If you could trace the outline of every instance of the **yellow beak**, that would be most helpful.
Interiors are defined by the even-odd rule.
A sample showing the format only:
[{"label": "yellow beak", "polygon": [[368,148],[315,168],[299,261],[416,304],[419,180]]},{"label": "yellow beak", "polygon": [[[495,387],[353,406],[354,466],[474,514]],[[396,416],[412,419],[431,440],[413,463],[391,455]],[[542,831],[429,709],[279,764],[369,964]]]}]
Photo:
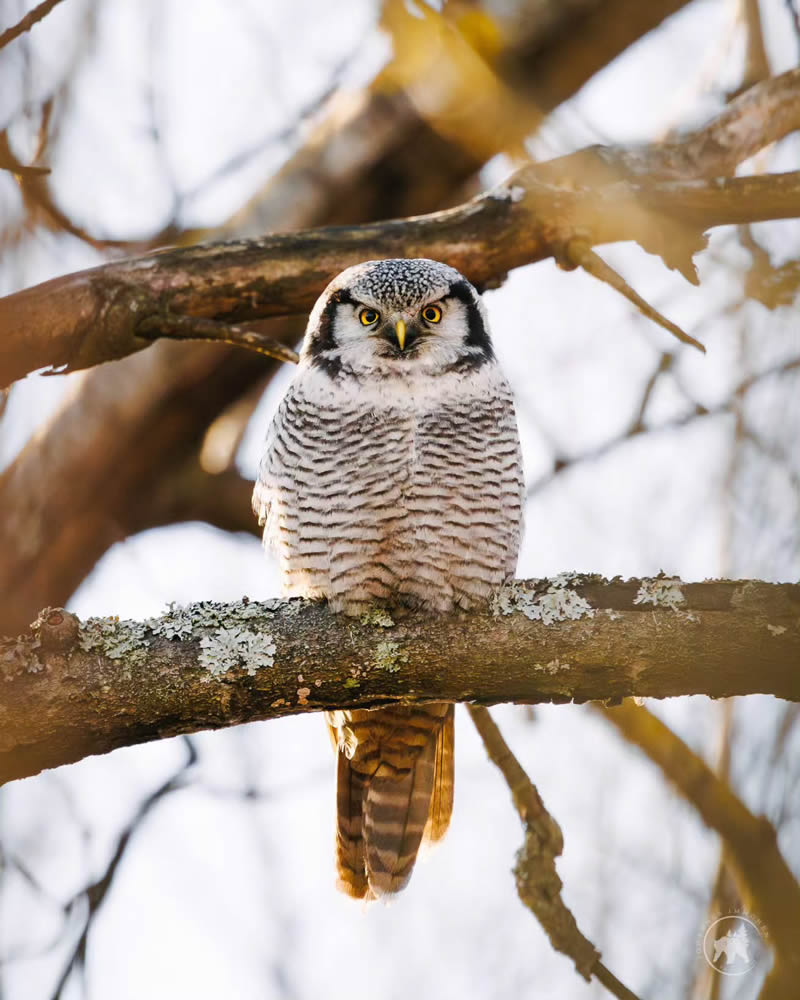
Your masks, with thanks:
[{"label": "yellow beak", "polygon": [[396,331],[397,341],[401,350],[404,350],[404,346],[406,337],[406,323],[402,318],[396,321]]}]

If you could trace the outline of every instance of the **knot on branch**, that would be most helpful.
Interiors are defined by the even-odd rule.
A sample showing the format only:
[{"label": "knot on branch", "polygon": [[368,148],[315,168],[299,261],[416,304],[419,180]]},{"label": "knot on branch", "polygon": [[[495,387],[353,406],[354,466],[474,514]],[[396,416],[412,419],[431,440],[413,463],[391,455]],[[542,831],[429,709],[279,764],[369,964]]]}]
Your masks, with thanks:
[{"label": "knot on branch", "polygon": [[77,640],[80,628],[80,621],[75,615],[62,608],[53,608],[47,607],[42,609],[36,619],[31,624],[31,631],[37,636],[43,650],[51,652],[63,652],[73,647]]}]

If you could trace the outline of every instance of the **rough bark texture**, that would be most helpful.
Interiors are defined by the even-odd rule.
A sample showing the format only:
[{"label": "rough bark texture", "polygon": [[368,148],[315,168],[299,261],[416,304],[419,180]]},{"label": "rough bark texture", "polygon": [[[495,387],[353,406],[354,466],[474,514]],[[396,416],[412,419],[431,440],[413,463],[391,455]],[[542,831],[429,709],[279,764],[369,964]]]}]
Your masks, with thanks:
[{"label": "rough bark texture", "polygon": [[374,706],[393,701],[556,702],[599,700],[612,703],[631,695],[659,697],[701,693],[714,697],[761,692],[800,701],[800,586],[734,580],[684,584],[666,579],[624,581],[566,576],[547,581],[518,582],[500,592],[490,613],[435,618],[410,615],[396,622],[378,609],[364,621],[330,615],[324,605],[297,601],[224,605],[200,604],[145,623],[93,619],[81,625],[68,612],[46,609],[29,635],[2,641],[0,651],[0,780],[12,779],[118,747],[189,732],[322,709]]}]

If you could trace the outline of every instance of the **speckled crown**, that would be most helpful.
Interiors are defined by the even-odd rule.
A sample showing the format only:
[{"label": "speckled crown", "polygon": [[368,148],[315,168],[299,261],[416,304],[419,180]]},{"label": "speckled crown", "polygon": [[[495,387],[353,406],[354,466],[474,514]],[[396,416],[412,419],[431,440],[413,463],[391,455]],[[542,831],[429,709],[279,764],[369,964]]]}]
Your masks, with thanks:
[{"label": "speckled crown", "polygon": [[329,285],[322,297],[326,299],[336,290],[347,288],[355,298],[363,297],[381,302],[387,307],[399,310],[421,300],[442,296],[456,283],[466,283],[463,275],[455,269],[443,263],[428,258],[397,258],[362,262],[341,272]]}]

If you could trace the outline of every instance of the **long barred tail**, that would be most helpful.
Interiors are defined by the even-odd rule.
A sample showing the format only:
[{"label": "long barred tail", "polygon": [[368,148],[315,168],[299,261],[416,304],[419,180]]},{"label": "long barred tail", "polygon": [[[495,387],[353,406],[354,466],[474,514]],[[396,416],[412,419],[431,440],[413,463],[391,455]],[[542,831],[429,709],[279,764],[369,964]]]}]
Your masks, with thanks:
[{"label": "long barred tail", "polygon": [[337,886],[354,898],[377,897],[399,892],[409,881],[423,836],[438,841],[447,830],[453,805],[454,706],[446,703],[329,713],[332,740],[337,747]]}]

